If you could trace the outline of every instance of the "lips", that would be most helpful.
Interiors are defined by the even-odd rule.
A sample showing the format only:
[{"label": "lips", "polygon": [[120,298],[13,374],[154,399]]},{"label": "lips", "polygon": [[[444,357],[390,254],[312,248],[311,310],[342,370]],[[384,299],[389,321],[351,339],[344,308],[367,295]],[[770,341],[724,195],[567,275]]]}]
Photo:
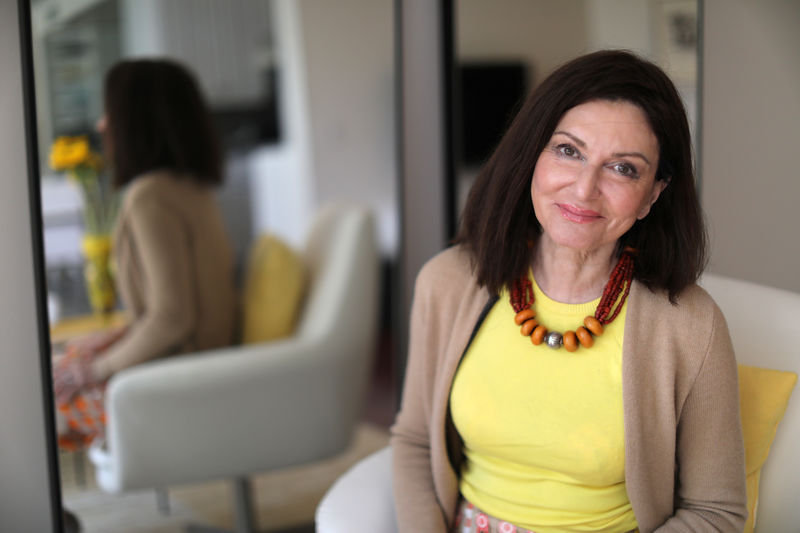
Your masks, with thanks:
[{"label": "lips", "polygon": [[577,207],[569,204],[556,204],[562,216],[568,220],[578,223],[589,223],[594,222],[603,218],[601,214],[595,211],[583,209]]}]

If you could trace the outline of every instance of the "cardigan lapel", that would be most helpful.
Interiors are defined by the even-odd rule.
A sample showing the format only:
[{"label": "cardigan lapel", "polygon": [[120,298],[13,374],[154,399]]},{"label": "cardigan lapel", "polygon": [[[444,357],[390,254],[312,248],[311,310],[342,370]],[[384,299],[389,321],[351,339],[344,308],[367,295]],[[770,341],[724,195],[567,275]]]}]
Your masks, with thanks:
[{"label": "cardigan lapel", "polygon": [[653,293],[639,282],[634,281],[627,304],[626,322],[624,332],[622,369],[625,455],[625,475],[627,492],[641,531],[650,531],[666,520],[670,514],[658,513],[659,509],[673,509],[674,486],[666,491],[662,480],[675,480],[675,437],[676,427],[674,370],[667,370],[674,362],[663,346],[657,345],[656,340],[665,338],[658,332],[665,328],[663,322],[667,319],[663,311],[665,296]]},{"label": "cardigan lapel", "polygon": [[457,509],[459,497],[458,479],[463,453],[462,447],[463,443],[453,424],[450,414],[449,397],[454,377],[463,356],[477,330],[496,299],[491,297],[486,290],[473,285],[469,294],[465,294],[453,317],[453,324],[475,324],[474,328],[453,328],[454,334],[447,343],[444,365],[436,383],[437,397],[434,407],[432,431],[441,431],[440,441],[444,446],[443,452],[448,459],[447,477],[443,486],[437,486],[438,496],[445,509],[449,510],[448,518],[450,526]]}]

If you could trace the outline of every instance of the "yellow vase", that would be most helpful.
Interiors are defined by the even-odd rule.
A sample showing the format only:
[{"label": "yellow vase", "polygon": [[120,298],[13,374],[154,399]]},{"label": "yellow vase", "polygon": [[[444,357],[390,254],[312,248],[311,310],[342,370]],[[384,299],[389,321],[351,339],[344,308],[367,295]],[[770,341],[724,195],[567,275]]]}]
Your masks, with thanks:
[{"label": "yellow vase", "polygon": [[82,240],[82,247],[85,259],[84,272],[88,296],[93,312],[100,315],[105,315],[113,311],[115,300],[115,292],[113,275],[110,266],[111,238],[107,235],[85,235]]}]

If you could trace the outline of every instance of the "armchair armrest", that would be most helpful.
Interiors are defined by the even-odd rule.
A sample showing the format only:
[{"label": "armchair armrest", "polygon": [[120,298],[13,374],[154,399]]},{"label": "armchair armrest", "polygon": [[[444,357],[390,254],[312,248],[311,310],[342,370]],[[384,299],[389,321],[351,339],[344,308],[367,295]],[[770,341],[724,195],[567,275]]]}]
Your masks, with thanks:
[{"label": "armchair armrest", "polygon": [[372,454],[359,462],[338,479],[322,499],[316,510],[316,527],[318,533],[396,533],[397,529],[392,484],[392,473],[391,448],[387,447]]}]

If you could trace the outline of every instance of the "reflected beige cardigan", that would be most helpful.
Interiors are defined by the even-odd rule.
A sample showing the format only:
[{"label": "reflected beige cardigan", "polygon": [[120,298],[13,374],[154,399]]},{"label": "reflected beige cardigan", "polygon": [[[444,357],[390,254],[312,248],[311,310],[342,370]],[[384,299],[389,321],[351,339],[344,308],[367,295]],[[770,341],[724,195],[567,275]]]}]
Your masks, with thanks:
[{"label": "reflected beige cardigan", "polygon": [[[641,532],[671,532],[742,531],[746,516],[744,453],[739,413],[737,370],[729,334],[721,312],[703,289],[693,285],[682,292],[676,305],[672,305],[663,293],[653,293],[636,281],[629,295],[623,347],[623,399],[625,434],[625,477],[628,494]],[[441,252],[424,266],[417,279],[412,312],[409,354],[401,409],[392,430],[395,504],[400,532],[447,532],[452,524],[459,496],[458,477],[462,453],[461,442],[450,418],[448,400],[453,377],[490,295],[476,285],[466,252],[458,247]]]},{"label": "reflected beige cardigan", "polygon": [[236,297],[233,274],[233,254],[212,189],[188,179],[182,179],[167,171],[154,171],[136,178],[128,187],[118,218],[114,239],[114,253],[117,269],[117,286],[131,322],[124,336],[96,360],[92,370],[97,378],[104,379],[118,371],[145,361],[164,356],[225,346],[233,343],[236,314]]}]

